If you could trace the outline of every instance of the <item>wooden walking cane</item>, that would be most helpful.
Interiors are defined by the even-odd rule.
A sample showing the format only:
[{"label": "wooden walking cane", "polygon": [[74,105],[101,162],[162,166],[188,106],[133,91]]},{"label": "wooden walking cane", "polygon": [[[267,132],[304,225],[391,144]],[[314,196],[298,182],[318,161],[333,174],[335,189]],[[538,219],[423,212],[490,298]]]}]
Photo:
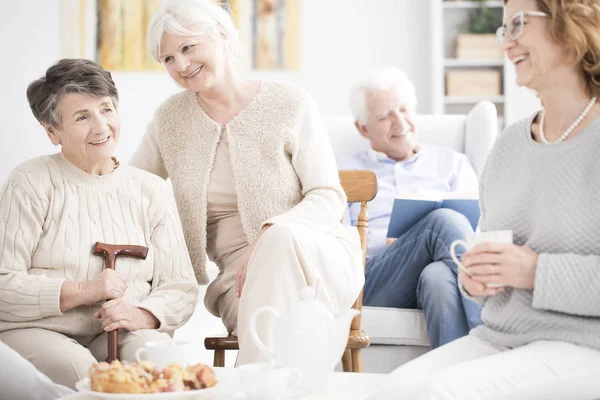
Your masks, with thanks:
[{"label": "wooden walking cane", "polygon": [[[115,269],[115,264],[117,256],[127,256],[145,260],[148,252],[148,248],[144,246],[132,245],[112,245],[99,242],[96,242],[92,252],[95,255],[102,255],[105,261],[105,269]],[[118,333],[117,329],[112,331],[108,332],[108,362],[118,359]]]}]

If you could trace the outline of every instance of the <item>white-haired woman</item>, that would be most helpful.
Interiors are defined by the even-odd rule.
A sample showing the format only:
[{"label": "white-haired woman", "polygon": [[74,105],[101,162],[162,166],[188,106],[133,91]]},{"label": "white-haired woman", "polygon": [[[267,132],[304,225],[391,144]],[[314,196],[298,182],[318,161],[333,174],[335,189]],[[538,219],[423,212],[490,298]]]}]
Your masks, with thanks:
[{"label": "white-haired woman", "polygon": [[470,334],[402,366],[392,373],[387,387],[381,391],[378,398],[435,399],[551,399],[588,400],[600,398],[600,211],[597,204],[600,197],[600,106],[596,101],[600,93],[600,0],[504,0],[505,8],[504,25],[498,31],[498,37],[508,58],[516,65],[517,83],[537,91],[544,109],[506,129],[496,142],[490,154],[482,177],[480,196],[482,215],[480,224],[482,231],[511,229],[514,233],[514,244],[489,243],[476,246],[464,254],[462,260],[469,274],[459,270],[459,278],[465,291],[484,305],[482,315],[484,324],[472,330]]},{"label": "white-haired woman", "polygon": [[[148,47],[155,59],[164,64],[171,77],[186,90],[167,99],[157,111],[139,148],[131,163],[172,181],[192,262],[200,283],[208,283],[205,267],[207,255],[220,269],[219,275],[208,287],[205,303],[210,312],[221,317],[229,332],[238,336],[240,347],[238,364],[264,360],[247,332],[250,316],[260,306],[271,305],[283,313],[299,296],[299,291],[306,286],[313,287],[320,302],[335,314],[350,307],[358,295],[364,282],[359,241],[356,229],[340,224],[346,204],[346,197],[341,187],[333,153],[317,107],[305,92],[287,83],[249,81],[242,78],[235,66],[237,34],[229,14],[211,0],[169,0],[164,3],[151,22],[148,33]],[[261,337],[269,337],[269,323],[259,325]]]}]

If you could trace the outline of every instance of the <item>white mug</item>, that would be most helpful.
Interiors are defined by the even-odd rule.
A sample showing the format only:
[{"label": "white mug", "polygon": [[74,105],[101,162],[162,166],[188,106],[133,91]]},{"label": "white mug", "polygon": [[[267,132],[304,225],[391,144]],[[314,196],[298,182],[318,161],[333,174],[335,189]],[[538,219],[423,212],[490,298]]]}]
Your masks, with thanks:
[{"label": "white mug", "polygon": [[135,357],[138,362],[149,361],[156,365],[157,368],[162,369],[172,363],[177,363],[184,367],[188,365],[188,355],[190,351],[189,347],[189,342],[181,340],[160,340],[158,341],[154,341],[146,342],[144,347],[138,349],[135,354]]},{"label": "white mug", "polygon": [[[451,256],[453,260],[457,265],[457,266],[470,276],[471,275],[457,257],[456,254],[456,246],[463,246],[467,251],[474,247],[475,245],[483,243],[502,243],[513,244],[513,230],[500,230],[498,231],[476,232],[468,236],[467,241],[460,240],[456,240],[451,244],[450,249]],[[495,284],[488,284],[487,287],[500,287],[503,285]]]},{"label": "white mug", "polygon": [[293,392],[299,387],[302,382],[302,375],[297,368],[283,367],[270,363],[254,363],[242,365],[238,369],[239,377],[242,389],[251,399],[272,400],[286,398],[290,398]]}]

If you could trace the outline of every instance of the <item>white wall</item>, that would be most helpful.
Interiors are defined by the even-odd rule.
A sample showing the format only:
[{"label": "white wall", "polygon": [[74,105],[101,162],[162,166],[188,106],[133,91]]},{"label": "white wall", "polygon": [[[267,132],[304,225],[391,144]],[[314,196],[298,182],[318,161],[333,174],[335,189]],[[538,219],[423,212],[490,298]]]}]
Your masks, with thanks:
[{"label": "white wall", "polygon": [[514,65],[510,62],[506,61],[504,69],[504,81],[508,83],[505,86],[505,98],[511,99],[504,104],[505,112],[506,126],[526,118],[529,117],[536,111],[541,109],[541,103],[534,91],[523,86],[519,86],[516,84],[517,80],[516,71]]},{"label": "white wall", "polygon": [[423,65],[429,65],[427,9],[427,2],[422,0],[301,0],[303,4],[302,13],[301,60],[303,69],[296,73],[252,73],[251,76],[289,80],[304,88],[315,97],[323,114],[329,115],[334,114],[347,113],[347,93],[354,80],[362,71],[375,66],[391,65],[401,68],[413,79],[419,94],[422,112],[428,112],[430,92],[428,84],[429,77],[423,70]]},{"label": "white wall", "polygon": [[59,35],[59,17],[58,0],[0,0],[0,13],[2,21],[0,25],[0,123],[0,185],[4,184],[5,179],[16,164],[33,157],[54,151],[52,146],[30,111],[26,97],[26,87],[30,81],[42,75],[45,71],[57,58],[60,50]]},{"label": "white wall", "polygon": [[[294,72],[281,72],[249,71],[248,77],[266,80],[276,79],[290,81],[302,87],[312,94],[324,115],[347,113],[346,95],[354,79],[363,71],[371,67],[385,65],[396,66],[406,71],[415,83],[420,99],[419,112],[430,112],[431,106],[429,76],[430,54],[429,50],[428,2],[419,0],[301,0],[302,4],[301,29],[301,70]],[[3,184],[10,171],[19,163],[36,156],[56,151],[50,144],[43,131],[30,112],[25,95],[27,84],[43,74],[46,69],[60,57],[59,24],[59,0],[0,0],[0,12],[4,17],[0,29],[2,60],[0,64],[0,86],[3,92],[0,101],[0,116],[3,130],[0,158],[0,184]],[[165,73],[132,73],[118,72],[113,74],[121,96],[122,133],[117,155],[125,162],[134,150],[155,108],[168,95],[178,90]]]}]

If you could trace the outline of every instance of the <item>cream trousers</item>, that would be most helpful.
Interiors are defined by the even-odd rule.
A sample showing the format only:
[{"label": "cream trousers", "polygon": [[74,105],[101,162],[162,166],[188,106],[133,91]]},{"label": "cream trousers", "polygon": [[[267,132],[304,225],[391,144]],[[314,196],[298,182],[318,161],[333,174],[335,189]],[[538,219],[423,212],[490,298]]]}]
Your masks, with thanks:
[{"label": "cream trousers", "polygon": [[[291,304],[299,299],[299,292],[303,287],[310,286],[315,289],[316,299],[335,315],[352,306],[364,284],[364,273],[357,229],[340,225],[327,231],[307,225],[283,223],[273,225],[262,235],[253,252],[248,265],[245,284],[239,302],[235,295],[235,285],[220,297],[219,312],[230,332],[237,333],[240,349],[238,356],[237,365],[266,361],[266,357],[256,347],[249,334],[249,321],[255,311],[264,306],[272,306],[281,313],[285,313]],[[272,339],[273,318],[269,316],[259,319],[257,331],[268,347],[272,348]]]},{"label": "cream trousers", "polygon": [[[94,363],[107,359],[107,332],[98,335],[73,338],[57,332],[38,328],[29,328],[27,329],[18,329],[0,332],[0,340],[10,347],[31,363],[41,372],[47,376],[55,383],[69,387],[74,388],[76,382],[87,377],[88,370]],[[119,330],[119,359],[126,361],[135,361],[135,353],[139,347],[143,347],[146,341],[170,339],[169,335],[153,330],[141,330],[134,332],[128,332]]]},{"label": "cream trousers", "polygon": [[502,399],[519,400],[541,399],[546,400],[587,400],[600,399],[600,351],[565,342],[549,341],[539,341],[513,349],[499,348],[472,335],[468,335],[432,351],[401,366],[391,373],[384,387],[369,399],[451,400],[498,400]]}]

